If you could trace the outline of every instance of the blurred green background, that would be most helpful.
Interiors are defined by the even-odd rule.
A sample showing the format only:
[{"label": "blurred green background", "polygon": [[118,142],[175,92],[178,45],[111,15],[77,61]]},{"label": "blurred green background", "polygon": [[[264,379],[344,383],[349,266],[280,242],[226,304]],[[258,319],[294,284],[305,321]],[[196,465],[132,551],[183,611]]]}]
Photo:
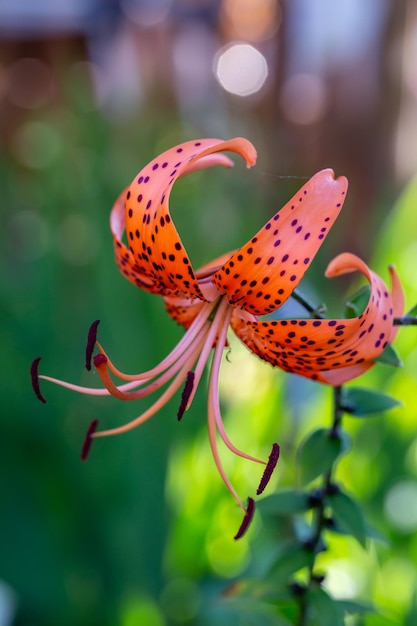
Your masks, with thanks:
[{"label": "blurred green background", "polygon": [[[1,377],[0,626],[105,625],[246,624],[245,619],[224,614],[220,593],[249,567],[254,568],[275,542],[258,520],[242,542],[232,541],[241,517],[215,470],[206,438],[204,384],[180,425],[176,422],[177,397],[149,423],[127,435],[96,442],[87,463],[80,464],[79,451],[88,423],[97,416],[105,426],[121,424],[141,413],[147,401],[125,404],[112,399],[93,399],[42,383],[48,403],[41,406],[30,389],[29,367],[33,358],[42,354],[41,371],[77,383],[96,385],[95,374],[84,372],[84,347],[89,323],[101,318],[100,340],[122,370],[138,373],[159,362],[183,333],[165,314],[162,301],[128,284],[115,267],[108,221],[114,199],[148,160],[176,143],[203,136],[247,136],[259,150],[258,166],[248,172],[238,161],[234,169],[202,171],[176,183],[171,204],[175,220],[195,267],[242,244],[318,169],[329,166],[350,179],[350,193],[342,214],[309,273],[304,289],[315,302],[328,301],[333,313],[341,313],[345,280],[330,285],[321,274],[334,253],[347,249],[360,254],[387,278],[386,265],[395,261],[405,284],[409,308],[416,302],[416,181],[409,183],[416,169],[417,93],[416,5],[413,1],[333,2],[247,0],[39,2],[33,7],[22,1],[0,3]],[[331,552],[322,556],[329,589],[337,596],[366,598],[384,607],[382,616],[366,618],[371,626],[403,623],[416,586],[417,534],[416,342],[413,328],[401,330],[398,345],[406,367],[394,372],[379,365],[362,382],[391,392],[405,404],[381,418],[345,423],[354,438],[353,451],[342,461],[338,476],[364,504],[373,524],[386,535],[387,542],[374,542],[366,552],[347,539],[333,540]],[[231,439],[250,454],[268,456],[272,440],[279,440],[283,455],[272,488],[295,484],[295,446],[311,427],[330,423],[330,390],[273,370],[252,357],[232,339],[232,353],[222,372],[223,412]],[[259,479],[250,463],[225,456],[224,463],[240,493],[252,493]]]}]

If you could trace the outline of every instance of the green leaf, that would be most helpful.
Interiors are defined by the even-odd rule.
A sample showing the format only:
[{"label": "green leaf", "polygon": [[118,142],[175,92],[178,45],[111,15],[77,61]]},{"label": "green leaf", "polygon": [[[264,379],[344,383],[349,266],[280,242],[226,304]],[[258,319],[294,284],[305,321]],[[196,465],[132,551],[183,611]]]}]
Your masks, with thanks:
[{"label": "green leaf", "polygon": [[215,623],[224,626],[245,624],[245,626],[291,626],[291,623],[277,614],[275,607],[269,604],[250,599],[226,599],[212,608],[211,617],[215,619]]},{"label": "green leaf", "polygon": [[376,362],[395,367],[403,367],[403,364],[398,354],[391,344],[388,344],[383,352],[377,357],[373,360]]},{"label": "green leaf", "polygon": [[327,503],[331,506],[334,518],[340,528],[357,539],[360,544],[365,548],[367,535],[366,528],[366,522],[361,508],[358,503],[344,492],[338,492],[327,497]]},{"label": "green leaf", "polygon": [[[365,520],[365,534],[367,538],[374,540],[386,545],[389,543],[387,537],[385,536],[373,526],[371,525]],[[333,517],[333,522],[331,526],[326,527],[327,530],[333,533],[344,535],[351,535],[352,533],[346,529],[345,525],[341,526]]]},{"label": "green leaf", "polygon": [[372,525],[367,521],[365,522],[366,532],[366,536],[369,538],[384,544],[387,545],[389,544],[388,538],[380,531]]},{"label": "green leaf", "polygon": [[364,286],[354,294],[352,296],[345,304],[345,311],[344,316],[347,318],[351,318],[359,316],[364,310],[368,302],[371,290],[369,286]]},{"label": "green leaf", "polygon": [[401,405],[401,402],[392,397],[377,391],[355,387],[344,387],[342,390],[342,403],[348,414],[357,417],[362,417],[379,413],[389,410],[397,406]]},{"label": "green leaf", "polygon": [[417,304],[416,304],[406,313],[406,317],[412,317],[417,318]]},{"label": "green leaf", "polygon": [[273,563],[268,573],[268,577],[272,577],[276,580],[287,580],[293,574],[306,567],[312,567],[314,560],[314,555],[312,551],[305,549],[302,545],[298,544],[290,544],[283,549]]},{"label": "green leaf", "polygon": [[415,626],[417,618],[417,597],[416,590],[414,590],[414,591],[410,607],[405,617],[404,626]]},{"label": "green leaf", "polygon": [[340,599],[336,602],[344,612],[351,615],[363,615],[369,613],[376,613],[376,608],[371,604],[365,603],[352,600],[346,600]]},{"label": "green leaf", "polygon": [[344,619],[343,610],[340,606],[339,603],[334,600],[320,587],[314,587],[308,591],[307,601],[311,609],[313,619],[318,619],[317,623],[321,626],[344,626]]},{"label": "green leaf", "polygon": [[349,441],[345,432],[340,435],[333,436],[331,430],[322,428],[314,431],[301,443],[297,453],[297,460],[299,468],[299,475],[301,483],[305,484],[313,480],[317,477],[329,471],[335,461],[349,446]]},{"label": "green leaf", "polygon": [[307,494],[294,490],[287,490],[266,497],[257,503],[257,510],[266,515],[287,515],[293,513],[306,511],[310,508]]}]

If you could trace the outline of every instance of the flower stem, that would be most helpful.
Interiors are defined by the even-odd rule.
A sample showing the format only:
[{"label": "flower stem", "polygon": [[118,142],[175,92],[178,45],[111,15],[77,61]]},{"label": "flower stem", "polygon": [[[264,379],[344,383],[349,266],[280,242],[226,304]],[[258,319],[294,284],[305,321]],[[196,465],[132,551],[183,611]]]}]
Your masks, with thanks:
[{"label": "flower stem", "polygon": [[405,315],[405,316],[400,317],[398,318],[394,318],[393,323],[394,326],[402,326],[417,325],[417,318]]},{"label": "flower stem", "polygon": [[291,293],[291,297],[304,307],[311,315],[313,317],[317,319],[325,319],[324,311],[325,313],[325,306],[323,305],[315,306],[311,303],[303,296],[295,290]]},{"label": "flower stem", "polygon": [[[318,490],[319,496],[314,511],[313,532],[311,538],[306,542],[305,547],[313,553],[313,561],[309,569],[307,582],[304,588],[296,594],[299,599],[299,607],[300,609],[296,626],[306,626],[308,618],[308,591],[315,585],[320,584],[323,578],[321,575],[317,575],[314,571],[316,554],[320,551],[320,546],[322,543],[322,536],[326,526],[325,501],[325,497],[337,487],[333,483],[334,464],[323,476],[322,488]],[[334,398],[332,424],[330,430],[330,437],[340,437],[342,419],[344,412],[342,401],[342,386],[333,387],[333,400]]]}]

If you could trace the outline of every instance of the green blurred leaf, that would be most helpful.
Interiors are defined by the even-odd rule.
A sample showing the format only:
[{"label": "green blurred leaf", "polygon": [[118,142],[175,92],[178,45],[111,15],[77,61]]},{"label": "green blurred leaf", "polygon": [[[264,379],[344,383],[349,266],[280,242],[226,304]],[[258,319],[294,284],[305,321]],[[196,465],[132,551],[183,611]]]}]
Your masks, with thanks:
[{"label": "green blurred leaf", "polygon": [[402,404],[396,399],[381,392],[357,387],[346,387],[342,389],[342,403],[346,408],[349,415],[360,417],[371,415],[389,410]]},{"label": "green blurred leaf", "polygon": [[307,598],[308,603],[311,608],[312,618],[319,620],[316,622],[322,626],[344,626],[344,621],[343,610],[340,606],[339,603],[334,600],[320,587],[315,587],[309,590]]},{"label": "green blurred leaf", "polygon": [[406,313],[406,317],[412,317],[417,318],[417,304],[416,304]]},{"label": "green blurred leaf", "polygon": [[[365,520],[365,533],[366,537],[387,545],[388,541],[387,537],[385,536],[373,526],[371,525]],[[347,530],[345,526],[341,525],[333,517],[333,522],[331,526],[327,527],[329,531],[342,535],[351,535],[352,533]]]},{"label": "green blurred leaf", "polygon": [[257,508],[262,514],[269,515],[286,515],[293,513],[306,511],[310,508],[307,494],[294,490],[287,490],[266,497],[257,503]]},{"label": "green blurred leaf", "polygon": [[404,626],[415,626],[417,623],[417,595],[415,589],[414,591],[409,609],[405,617]]},{"label": "green blurred leaf", "polygon": [[310,567],[313,565],[314,555],[312,551],[305,549],[303,545],[297,544],[292,544],[285,547],[280,553],[273,563],[268,573],[268,577],[272,577],[276,580],[287,580],[293,574],[305,567]]},{"label": "green blurred leaf", "polygon": [[316,430],[308,436],[301,444],[297,452],[297,461],[299,469],[301,483],[305,484],[328,471],[336,460],[343,452],[347,450],[349,442],[346,432],[339,435],[333,436],[331,430],[322,428]]},{"label": "green blurred leaf", "polygon": [[369,613],[375,613],[376,611],[375,607],[371,604],[352,600],[337,600],[337,603],[345,613],[353,615],[357,614],[362,615]]},{"label": "green blurred leaf", "polygon": [[327,500],[332,509],[335,520],[340,527],[350,534],[355,537],[360,544],[365,548],[366,542],[366,528],[365,519],[361,508],[358,503],[345,493],[343,492],[338,492],[327,497]]},{"label": "green blurred leaf", "polygon": [[356,292],[345,304],[345,309],[344,316],[347,318],[351,318],[359,316],[364,310],[368,302],[371,290],[369,286],[364,286]]},{"label": "green blurred leaf", "polygon": [[[243,624],[246,626],[291,626],[291,623],[281,616],[277,614],[275,607],[269,604],[249,599],[232,599],[223,602],[217,607],[222,614],[216,615],[216,624]],[[233,620],[237,617],[238,621]],[[225,617],[226,621],[222,621]]]},{"label": "green blurred leaf", "polygon": [[388,344],[383,352],[376,358],[373,360],[376,362],[395,367],[403,367],[403,364],[398,354],[391,344]]},{"label": "green blurred leaf", "polygon": [[369,538],[384,544],[388,545],[389,542],[387,537],[380,531],[372,525],[367,521],[365,521],[366,535]]}]

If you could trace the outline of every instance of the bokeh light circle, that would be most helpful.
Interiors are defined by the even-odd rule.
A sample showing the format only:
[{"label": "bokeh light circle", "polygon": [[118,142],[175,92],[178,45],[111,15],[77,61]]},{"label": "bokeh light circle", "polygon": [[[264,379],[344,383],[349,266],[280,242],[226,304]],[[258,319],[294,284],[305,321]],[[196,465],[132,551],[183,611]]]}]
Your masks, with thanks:
[{"label": "bokeh light circle", "polygon": [[263,87],[268,75],[268,67],[266,59],[254,46],[243,43],[234,43],[221,48],[218,52],[215,59],[214,70],[215,75],[218,81],[224,89],[230,93],[243,97],[249,96],[256,93]]}]

